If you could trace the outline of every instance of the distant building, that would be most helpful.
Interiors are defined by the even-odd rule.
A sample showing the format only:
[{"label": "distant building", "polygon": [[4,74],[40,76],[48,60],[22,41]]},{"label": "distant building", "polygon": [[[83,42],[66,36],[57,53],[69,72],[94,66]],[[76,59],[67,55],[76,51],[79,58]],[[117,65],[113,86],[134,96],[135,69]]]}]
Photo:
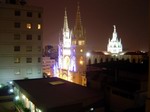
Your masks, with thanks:
[{"label": "distant building", "polygon": [[43,61],[42,59],[43,63],[42,61],[43,74],[46,78],[46,76],[52,77],[54,73],[53,72],[53,68],[55,64],[56,60],[55,62],[55,59],[50,59],[50,57],[43,57]]},{"label": "distant building", "polygon": [[121,53],[118,55],[117,56],[115,55],[112,56],[111,54],[107,52],[96,51],[92,51],[87,53],[91,54],[86,57],[86,61],[87,65],[92,64],[107,62],[109,62],[113,60],[113,61],[122,60],[127,61],[131,63],[143,63],[143,62],[148,60],[148,52],[136,51],[138,52],[125,52]]},{"label": "distant building", "polygon": [[49,58],[57,60],[58,56],[58,52],[57,48],[58,50],[57,46],[48,45],[47,44],[44,48],[43,56],[47,57],[51,57]]},{"label": "distant building", "polygon": [[[14,83],[14,90],[16,97],[15,96],[16,101],[15,102],[19,109],[23,109],[25,108],[31,111],[32,112],[77,112],[93,112],[91,111],[100,112],[104,112],[104,108],[103,96],[99,93],[93,91],[87,88],[70,82],[57,78],[53,78],[55,77],[51,78],[41,78],[37,79],[19,80],[15,80]],[[24,106],[19,107],[20,102]]]},{"label": "distant building", "polygon": [[123,47],[121,42],[121,38],[119,41],[116,30],[116,26],[114,24],[114,31],[112,37],[112,39],[109,38],[109,41],[107,47],[107,52],[109,52],[113,55],[115,55],[121,52],[122,52]]},{"label": "distant building", "polygon": [[25,1],[26,0],[1,0],[0,3],[0,55],[0,83],[5,83],[11,80],[29,78],[35,78],[42,77],[42,25],[42,17],[43,9],[39,7],[28,6]]}]

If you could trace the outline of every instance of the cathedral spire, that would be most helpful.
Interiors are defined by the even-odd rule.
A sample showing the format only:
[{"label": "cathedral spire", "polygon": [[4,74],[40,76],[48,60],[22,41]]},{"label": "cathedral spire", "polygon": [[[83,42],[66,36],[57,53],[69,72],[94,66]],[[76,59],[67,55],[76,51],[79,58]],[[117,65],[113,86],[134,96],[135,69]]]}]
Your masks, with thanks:
[{"label": "cathedral spire", "polygon": [[117,26],[113,25],[114,29],[112,39],[112,41],[116,41],[117,40],[117,36],[116,27]]},{"label": "cathedral spire", "polygon": [[113,25],[114,29],[114,33],[116,33],[116,27],[117,26]]},{"label": "cathedral spire", "polygon": [[79,1],[78,3],[77,10],[76,19],[75,28],[73,28],[77,31],[81,31],[82,29],[81,17],[80,12]]},{"label": "cathedral spire", "polygon": [[64,22],[63,30],[64,32],[69,31],[68,25],[67,14],[66,7],[65,9]]}]

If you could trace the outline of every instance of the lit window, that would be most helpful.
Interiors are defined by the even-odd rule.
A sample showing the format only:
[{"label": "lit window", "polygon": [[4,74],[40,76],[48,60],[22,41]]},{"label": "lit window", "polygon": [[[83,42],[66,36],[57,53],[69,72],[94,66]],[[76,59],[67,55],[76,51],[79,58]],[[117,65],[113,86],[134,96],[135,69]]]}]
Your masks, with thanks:
[{"label": "lit window", "polygon": [[32,63],[32,58],[26,58],[26,63]]},{"label": "lit window", "polygon": [[41,29],[41,24],[38,24],[38,29]]},{"label": "lit window", "polygon": [[81,64],[79,65],[83,65],[84,61],[83,62],[83,57],[81,55],[80,59],[79,63]]},{"label": "lit window", "polygon": [[32,27],[31,23],[27,23],[26,25],[27,29],[31,29]]},{"label": "lit window", "polygon": [[21,58],[18,57],[14,58],[14,63],[20,63],[20,59]]},{"label": "lit window", "polygon": [[80,52],[83,52],[83,49],[80,49]]},{"label": "lit window", "polygon": [[14,51],[20,51],[20,46],[14,46]]},{"label": "lit window", "polygon": [[78,43],[78,45],[84,45],[85,43],[85,41],[83,40],[79,40]]},{"label": "lit window", "polygon": [[20,40],[20,34],[14,34],[14,40]]},{"label": "lit window", "polygon": [[83,60],[80,60],[79,62],[82,66],[83,64]]},{"label": "lit window", "polygon": [[26,49],[27,52],[31,52],[32,50],[32,46],[27,46]]}]

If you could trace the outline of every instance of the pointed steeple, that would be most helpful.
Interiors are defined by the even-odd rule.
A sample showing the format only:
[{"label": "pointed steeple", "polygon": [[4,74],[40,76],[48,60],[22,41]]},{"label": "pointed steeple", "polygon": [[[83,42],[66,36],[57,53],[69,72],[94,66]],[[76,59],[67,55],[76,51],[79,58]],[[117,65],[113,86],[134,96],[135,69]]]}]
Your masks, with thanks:
[{"label": "pointed steeple", "polygon": [[78,3],[77,9],[76,20],[74,30],[78,32],[78,33],[81,32],[79,33],[83,32],[82,24],[81,19],[80,11],[79,2]]},{"label": "pointed steeple", "polygon": [[117,40],[117,36],[116,27],[117,26],[113,25],[114,29],[113,34],[112,41],[116,41]]},{"label": "pointed steeple", "polygon": [[63,32],[69,31],[68,23],[67,16],[67,12],[65,7],[65,10],[64,21]]}]

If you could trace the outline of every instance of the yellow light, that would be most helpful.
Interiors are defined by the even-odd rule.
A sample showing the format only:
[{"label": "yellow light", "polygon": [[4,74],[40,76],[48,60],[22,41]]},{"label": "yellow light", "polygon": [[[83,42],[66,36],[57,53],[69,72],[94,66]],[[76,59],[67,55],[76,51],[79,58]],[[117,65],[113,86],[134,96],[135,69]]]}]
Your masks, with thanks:
[{"label": "yellow light", "polygon": [[83,65],[83,61],[81,59],[79,63],[82,65]]},{"label": "yellow light", "polygon": [[27,23],[26,27],[28,28],[26,29],[31,29],[32,27],[30,23]]},{"label": "yellow light", "polygon": [[41,24],[38,24],[38,29],[41,29]]},{"label": "yellow light", "polygon": [[80,49],[80,52],[83,52],[83,49]]}]

